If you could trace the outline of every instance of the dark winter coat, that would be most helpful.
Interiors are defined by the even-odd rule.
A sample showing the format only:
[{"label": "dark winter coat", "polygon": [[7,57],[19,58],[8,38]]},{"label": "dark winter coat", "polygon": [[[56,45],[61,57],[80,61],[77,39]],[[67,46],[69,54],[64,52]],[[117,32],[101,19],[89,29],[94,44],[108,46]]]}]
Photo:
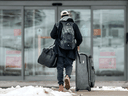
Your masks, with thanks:
[{"label": "dark winter coat", "polygon": [[75,34],[75,38],[77,42],[76,47],[72,50],[67,50],[69,51],[60,48],[59,45],[59,41],[61,36],[62,28],[63,26],[61,22],[74,22],[73,19],[72,18],[68,16],[64,16],[64,17],[60,19],[59,24],[58,30],[56,24],[54,26],[52,30],[50,36],[51,34],[51,38],[55,39],[55,45],[54,49],[56,54],[58,54],[58,56],[68,57],[69,58],[75,60],[77,55],[77,46],[79,46],[82,42],[82,36],[78,27],[75,23],[74,23],[73,27]]}]

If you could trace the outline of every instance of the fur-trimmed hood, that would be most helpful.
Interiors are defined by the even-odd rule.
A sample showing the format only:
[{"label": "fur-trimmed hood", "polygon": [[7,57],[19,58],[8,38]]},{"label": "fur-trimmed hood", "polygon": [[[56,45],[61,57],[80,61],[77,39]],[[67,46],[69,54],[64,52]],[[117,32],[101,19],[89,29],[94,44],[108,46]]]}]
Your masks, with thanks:
[{"label": "fur-trimmed hood", "polygon": [[65,16],[61,18],[60,21],[67,21],[74,22],[72,18],[69,16]]}]

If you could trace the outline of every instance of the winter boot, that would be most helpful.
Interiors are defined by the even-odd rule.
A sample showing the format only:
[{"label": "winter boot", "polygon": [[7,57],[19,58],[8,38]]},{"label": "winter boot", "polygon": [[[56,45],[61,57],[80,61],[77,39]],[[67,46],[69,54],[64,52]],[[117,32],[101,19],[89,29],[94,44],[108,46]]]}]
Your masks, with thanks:
[{"label": "winter boot", "polygon": [[59,88],[58,91],[64,91],[62,83],[60,86],[59,84]]},{"label": "winter boot", "polygon": [[68,75],[66,75],[65,80],[65,87],[68,91],[70,88],[70,77],[69,79]]}]

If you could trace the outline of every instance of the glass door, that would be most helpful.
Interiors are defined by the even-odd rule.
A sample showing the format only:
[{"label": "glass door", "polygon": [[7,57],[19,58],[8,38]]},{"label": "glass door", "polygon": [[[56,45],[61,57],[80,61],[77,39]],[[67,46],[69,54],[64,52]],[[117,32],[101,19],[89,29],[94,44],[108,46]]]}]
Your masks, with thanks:
[{"label": "glass door", "polygon": [[[78,26],[80,30],[83,37],[83,41],[79,48],[79,52],[82,52],[93,55],[93,58],[96,75],[96,80],[125,80],[125,49],[124,37],[125,31],[125,8],[123,7],[102,7],[93,6],[91,11],[91,7],[25,7],[25,13],[24,11],[25,16],[24,33],[25,31],[24,42],[25,54],[24,58],[25,62],[25,79],[28,80],[57,80],[57,75],[56,68],[51,69],[41,65],[37,63],[37,60],[39,55],[44,47],[48,47],[49,45],[53,44],[54,40],[50,38],[50,33],[55,23],[59,21],[60,19],[60,13],[62,10],[66,10],[70,12],[70,14],[74,21]],[[72,79],[70,80],[75,80],[75,61],[73,64]],[[119,16],[116,19],[115,16]]]},{"label": "glass door", "polygon": [[43,48],[51,45],[55,42],[54,41],[50,36],[50,33],[57,19],[55,18],[57,18],[56,13],[57,15],[57,11],[56,7],[25,7],[25,13],[24,11],[25,17],[25,25],[24,29],[25,33],[25,38],[24,42],[25,46],[24,45],[25,51],[25,58],[24,56],[25,64],[25,79],[28,80],[56,80],[56,68],[50,68],[43,66],[38,63],[37,64],[37,60],[42,51]]},{"label": "glass door", "polygon": [[96,7],[92,7],[93,19],[92,23],[93,23],[92,29],[93,33],[93,57],[95,69],[96,74],[97,78],[95,79],[100,80],[125,80],[125,43],[124,37],[125,31],[125,7],[114,7],[116,6],[110,7],[111,6],[105,7],[100,7],[94,6]]},{"label": "glass door", "polygon": [[[78,26],[82,35],[83,39],[83,41],[79,48],[79,52],[83,52],[89,54],[91,54],[91,11],[89,7],[58,7],[58,22],[60,19],[60,14],[62,10],[66,10],[69,11],[70,15],[73,19],[74,21]],[[72,75],[71,78],[72,76],[71,80],[75,80],[75,62],[74,60],[73,67]]]},{"label": "glass door", "polygon": [[[25,35],[25,42],[24,40],[25,48],[25,58],[24,56],[25,64],[25,79],[28,80],[57,80],[57,75],[56,68],[48,68],[37,63],[38,56],[39,56],[41,52],[44,47],[48,47],[49,45],[53,44],[54,40],[50,38],[50,33],[54,25],[60,18],[60,13],[61,11],[66,9],[66,10],[70,11],[71,15],[75,22],[79,27],[83,37],[83,42],[80,47],[80,52],[85,52],[89,54],[90,54],[91,50],[91,33],[91,12],[90,8],[80,7],[76,8],[72,7],[58,7],[58,9],[57,11],[57,7],[25,7],[25,29],[24,27]],[[73,65],[72,80],[75,80],[75,61]],[[57,14],[59,15],[56,15]]]},{"label": "glass door", "polygon": [[22,17],[23,12],[23,8],[21,7],[13,7],[5,6],[1,6],[0,9],[0,80],[19,80],[17,79],[22,80],[23,74],[22,68],[23,70],[22,55],[22,35],[21,35],[23,32],[22,28],[23,20],[23,15]]}]

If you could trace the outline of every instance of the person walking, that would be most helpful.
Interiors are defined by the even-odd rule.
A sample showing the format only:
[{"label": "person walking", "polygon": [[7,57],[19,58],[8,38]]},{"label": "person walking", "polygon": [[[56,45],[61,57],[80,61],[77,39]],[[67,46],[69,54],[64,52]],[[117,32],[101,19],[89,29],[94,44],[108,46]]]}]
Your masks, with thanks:
[{"label": "person walking", "polygon": [[[57,63],[57,77],[59,86],[59,90],[57,91],[63,91],[64,89],[64,82],[65,80],[65,87],[67,90],[70,89],[70,81],[71,77],[70,74],[71,76],[73,66],[72,65],[74,60],[75,60],[78,53],[76,52],[78,51],[77,48],[82,42],[82,36],[78,27],[76,23],[74,23],[74,20],[70,17],[70,13],[68,11],[64,10],[65,11],[62,11],[60,15],[61,15],[61,18],[58,23],[55,24],[50,34],[51,36],[51,38],[55,39],[55,47],[53,49],[57,55],[58,58]],[[63,71],[64,67],[66,71],[65,75],[66,74],[65,78],[63,81]]]}]

